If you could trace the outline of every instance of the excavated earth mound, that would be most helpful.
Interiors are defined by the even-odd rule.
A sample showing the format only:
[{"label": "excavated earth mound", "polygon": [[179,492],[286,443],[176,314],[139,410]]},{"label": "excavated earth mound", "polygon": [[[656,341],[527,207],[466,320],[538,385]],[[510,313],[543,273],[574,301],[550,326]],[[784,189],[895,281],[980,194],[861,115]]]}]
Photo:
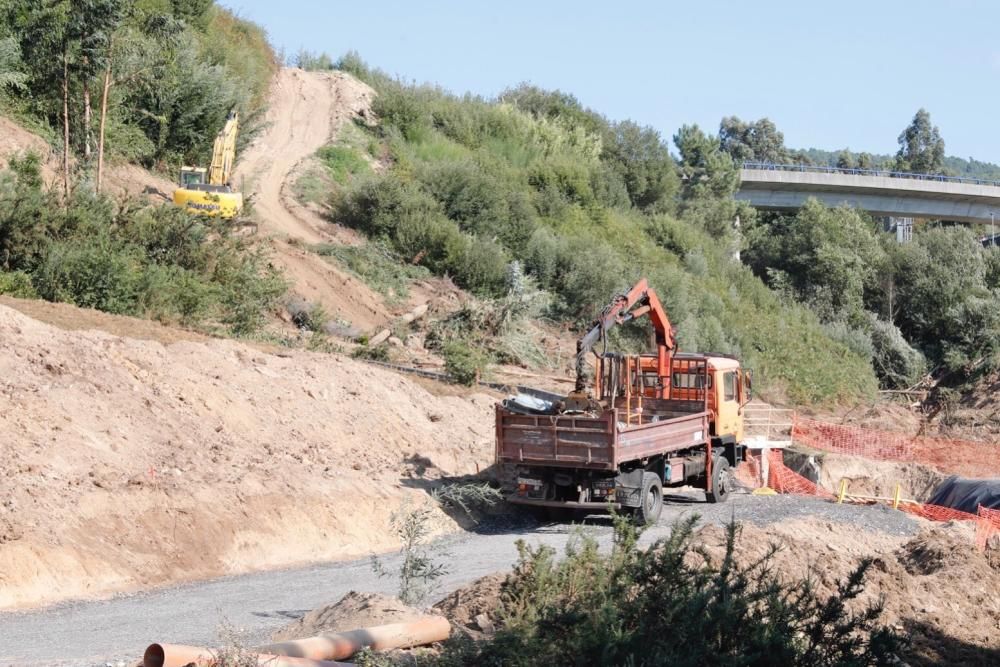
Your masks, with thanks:
[{"label": "excavated earth mound", "polygon": [[271,637],[272,641],[285,641],[316,636],[322,634],[344,632],[356,629],[388,624],[410,622],[426,616],[424,612],[403,603],[397,598],[376,593],[361,593],[352,591],[335,603],[310,611],[301,618],[286,625],[274,632]]},{"label": "excavated earth mound", "polygon": [[[858,602],[864,604],[884,597],[885,607],[881,622],[892,627],[912,643],[903,656],[909,665],[995,665],[1000,658],[1000,562],[995,553],[982,553],[973,546],[973,526],[964,523],[930,524],[920,534],[908,539],[859,531],[847,525],[804,520],[794,525],[775,525],[766,530],[750,524],[742,525],[736,556],[747,561],[761,557],[773,542],[782,547],[774,557],[775,572],[791,580],[810,575],[820,596],[834,595],[838,582],[846,579],[864,557],[875,558],[867,576],[865,590]],[[717,525],[700,529],[697,540],[705,544],[709,554],[719,559],[724,551],[725,531]]]},{"label": "excavated earth mound", "polygon": [[[0,488],[0,608],[33,605],[254,570],[366,555],[398,546],[389,528],[389,515],[405,502],[425,502],[427,494],[403,483],[407,477],[469,474],[489,464],[492,452],[492,398],[486,395],[436,396],[402,376],[339,356],[293,351],[267,353],[241,343],[221,340],[160,342],[93,331],[63,331],[0,304]],[[442,513],[436,513],[437,529],[448,530],[456,525]]]}]

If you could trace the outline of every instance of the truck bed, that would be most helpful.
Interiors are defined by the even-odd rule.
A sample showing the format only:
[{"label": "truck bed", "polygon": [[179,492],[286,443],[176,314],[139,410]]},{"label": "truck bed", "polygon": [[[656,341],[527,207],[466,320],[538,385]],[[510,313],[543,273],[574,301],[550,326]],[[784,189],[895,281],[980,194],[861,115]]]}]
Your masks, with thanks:
[{"label": "truck bed", "polygon": [[708,441],[708,413],[703,402],[651,399],[644,399],[640,425],[635,402],[630,405],[633,414],[627,418],[625,402],[616,402],[615,407],[597,415],[528,415],[513,413],[499,404],[496,409],[497,459],[501,463],[582,468],[615,471],[622,463],[703,444]]}]

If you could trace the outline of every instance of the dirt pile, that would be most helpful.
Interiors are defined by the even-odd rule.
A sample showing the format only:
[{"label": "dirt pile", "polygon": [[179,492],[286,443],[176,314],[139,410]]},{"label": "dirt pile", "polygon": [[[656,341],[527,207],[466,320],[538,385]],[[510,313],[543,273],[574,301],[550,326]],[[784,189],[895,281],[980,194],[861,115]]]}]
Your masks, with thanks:
[{"label": "dirt pile", "polygon": [[[493,398],[484,395],[436,396],[407,378],[339,356],[289,351],[272,354],[232,341],[179,340],[166,344],[90,331],[66,331],[46,325],[0,304],[0,517],[0,607],[37,604],[193,579],[330,559],[362,556],[397,546],[388,528],[388,515],[405,501],[422,502],[428,497],[413,480],[408,462],[419,456],[426,477],[473,473],[491,463]],[[439,528],[447,529],[455,523],[439,512]]]},{"label": "dirt pile", "polygon": [[[987,665],[1000,656],[1000,567],[993,558],[974,549],[971,526],[961,523],[935,524],[909,539],[855,530],[853,526],[805,520],[762,529],[750,524],[742,526],[737,549],[739,558],[748,560],[762,556],[772,542],[782,547],[774,558],[775,572],[791,580],[810,575],[820,595],[828,596],[836,593],[838,581],[844,580],[865,556],[875,560],[868,573],[866,589],[859,602],[863,604],[884,597],[886,607],[881,620],[913,642],[905,657],[910,665],[954,664]],[[725,543],[724,528],[711,525],[699,531],[697,538],[714,558],[721,557]]]},{"label": "dirt pile", "polygon": [[498,573],[483,577],[464,587],[453,592],[435,604],[433,609],[451,621],[453,629],[475,638],[480,638],[491,633],[501,623],[500,612],[501,596],[503,585],[507,577],[506,573]]},{"label": "dirt pile", "polygon": [[428,615],[423,612],[402,602],[397,598],[376,593],[361,593],[352,591],[335,603],[312,610],[299,619],[275,631],[271,637],[272,641],[284,641],[298,639],[374,626],[396,623],[410,622]]}]

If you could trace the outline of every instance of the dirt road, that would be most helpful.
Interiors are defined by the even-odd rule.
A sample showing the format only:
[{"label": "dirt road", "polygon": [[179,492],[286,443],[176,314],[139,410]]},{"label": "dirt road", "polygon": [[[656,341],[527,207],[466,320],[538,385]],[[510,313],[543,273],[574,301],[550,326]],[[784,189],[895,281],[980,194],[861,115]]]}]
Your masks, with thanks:
[{"label": "dirt road", "polygon": [[261,231],[313,243],[329,240],[330,234],[323,229],[330,226],[315,214],[299,205],[287,194],[289,176],[299,164],[333,139],[343,124],[359,114],[368,114],[374,92],[367,85],[341,72],[307,72],[294,68],[283,68],[276,77],[271,92],[265,132],[239,157],[235,182],[243,182],[248,194],[252,196],[255,214],[260,220]]},{"label": "dirt road", "polygon": [[[22,614],[0,614],[0,666],[36,667],[41,665],[92,666],[131,664],[149,642],[162,641],[200,645],[216,645],[216,630],[223,619],[245,631],[248,644],[263,642],[269,633],[313,608],[334,601],[350,590],[394,593],[394,581],[376,578],[367,559],[300,569],[246,575],[98,602],[74,603]],[[643,535],[644,544],[667,535],[674,519],[696,512],[708,523],[722,524],[733,518],[765,525],[782,522],[776,529],[795,531],[797,519],[824,520],[848,524],[873,550],[891,551],[892,546],[917,531],[919,523],[903,514],[791,497],[735,496],[725,505],[709,505],[698,499],[666,504],[660,523]],[[485,523],[479,532],[454,535],[443,540],[451,570],[437,588],[436,599],[483,575],[509,568],[516,559],[515,541],[524,538],[531,544],[544,544],[560,549],[577,534],[578,528],[568,524],[541,524],[524,519]],[[607,518],[593,518],[589,527],[605,546],[611,539]],[[398,564],[395,557],[384,559],[390,571]]]},{"label": "dirt road", "polygon": [[391,314],[380,295],[345,271],[321,257],[302,248],[302,244],[354,242],[354,235],[333,225],[313,210],[297,202],[290,192],[299,167],[319,149],[335,139],[341,127],[353,119],[371,117],[370,106],[374,93],[369,86],[342,72],[307,72],[294,68],[283,68],[276,77],[271,92],[265,130],[238,158],[235,181],[242,184],[253,208],[253,218],[259,225],[260,234],[270,238],[277,264],[283,269],[295,292],[310,302],[322,304],[329,316],[365,331],[387,322]]}]

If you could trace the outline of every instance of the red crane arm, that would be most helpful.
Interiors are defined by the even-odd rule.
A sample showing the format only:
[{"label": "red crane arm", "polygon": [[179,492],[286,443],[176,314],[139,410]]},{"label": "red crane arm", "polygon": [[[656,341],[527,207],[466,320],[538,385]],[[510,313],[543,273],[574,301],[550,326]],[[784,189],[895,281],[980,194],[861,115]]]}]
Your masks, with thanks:
[{"label": "red crane arm", "polygon": [[648,314],[653,326],[656,340],[658,361],[657,368],[659,377],[669,377],[672,353],[676,348],[676,337],[667,314],[654,290],[649,287],[647,279],[643,278],[626,293],[616,296],[592,325],[591,329],[577,341],[577,364],[576,391],[584,391],[588,384],[586,376],[585,358],[609,328]]}]

